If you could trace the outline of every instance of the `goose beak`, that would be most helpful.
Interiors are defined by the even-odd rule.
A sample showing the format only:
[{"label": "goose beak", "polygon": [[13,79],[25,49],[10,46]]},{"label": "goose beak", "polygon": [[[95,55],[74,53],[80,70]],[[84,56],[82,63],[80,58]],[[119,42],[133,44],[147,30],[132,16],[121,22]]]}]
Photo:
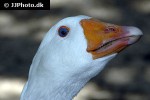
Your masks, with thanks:
[{"label": "goose beak", "polygon": [[118,53],[124,49],[128,46],[134,43],[139,40],[139,39],[142,35],[142,34],[141,30],[135,27],[121,26],[116,25],[102,22],[94,19],[84,19],[80,21],[80,23],[83,29],[85,37],[87,41],[87,52],[92,54],[94,60],[95,59],[100,58],[105,56],[110,55],[114,53]]}]

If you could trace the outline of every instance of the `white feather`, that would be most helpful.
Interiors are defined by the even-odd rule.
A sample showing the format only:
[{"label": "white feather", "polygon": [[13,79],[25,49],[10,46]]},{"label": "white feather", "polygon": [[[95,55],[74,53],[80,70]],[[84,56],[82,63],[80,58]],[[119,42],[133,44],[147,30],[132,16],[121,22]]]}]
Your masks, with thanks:
[{"label": "white feather", "polygon": [[[42,42],[35,56],[31,65],[29,74],[28,83],[26,84],[22,93],[21,100],[71,100],[80,90],[89,80],[100,72],[108,61],[112,59],[116,54],[115,54],[108,56],[95,60],[92,59],[92,55],[90,53],[86,52],[87,44],[83,31],[83,30],[79,22],[83,19],[88,19],[92,17],[84,16],[77,16],[75,17],[69,17],[62,20],[52,27],[48,32]],[[70,32],[67,36],[63,38],[59,36],[57,31],[60,26],[64,26],[64,25],[70,28]]]}]

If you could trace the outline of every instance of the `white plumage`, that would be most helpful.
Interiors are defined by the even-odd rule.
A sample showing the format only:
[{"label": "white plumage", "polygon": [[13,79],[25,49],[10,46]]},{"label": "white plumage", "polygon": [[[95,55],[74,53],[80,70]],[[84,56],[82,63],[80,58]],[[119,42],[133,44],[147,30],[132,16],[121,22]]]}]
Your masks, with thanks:
[{"label": "white plumage", "polygon": [[[106,64],[110,60],[115,57],[118,52],[119,51],[108,53],[106,54],[108,55],[99,56],[95,58],[94,58],[96,54],[95,54],[91,52],[96,52],[101,53],[98,51],[94,50],[90,52],[87,51],[87,47],[89,46],[89,42],[86,41],[91,41],[93,40],[88,40],[86,36],[84,27],[81,22],[83,20],[91,20],[91,17],[85,16],[77,16],[75,17],[69,17],[64,19],[60,21],[55,25],[48,31],[39,48],[36,54],[30,67],[30,70],[28,80],[23,90],[20,100],[71,100],[89,80],[100,72]],[[128,38],[128,40],[123,40],[124,43],[124,41],[128,41],[128,44],[131,44],[137,40],[142,33],[140,30],[134,27],[131,27],[127,29],[129,33],[132,38]],[[65,37],[61,37],[58,30],[59,30],[61,26],[69,27],[67,35]],[[101,38],[103,45],[102,45],[101,50],[109,49],[110,46],[104,43],[104,37],[103,39]],[[122,42],[122,40],[120,40],[117,42],[112,41],[111,46],[116,45],[121,42]],[[66,31],[66,28],[63,28],[62,31]],[[132,37],[133,32],[135,37]],[[112,32],[114,31],[112,30],[108,30]],[[105,44],[107,46],[103,46]]]}]

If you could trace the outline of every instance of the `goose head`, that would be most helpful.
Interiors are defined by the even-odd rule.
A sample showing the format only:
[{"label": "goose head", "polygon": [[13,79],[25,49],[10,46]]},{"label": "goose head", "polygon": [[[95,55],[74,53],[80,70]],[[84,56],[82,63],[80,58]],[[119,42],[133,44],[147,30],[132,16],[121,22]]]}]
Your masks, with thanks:
[{"label": "goose head", "polygon": [[[68,100],[78,93],[81,88],[93,77],[99,73],[107,63],[109,61],[117,55],[121,51],[138,40],[142,34],[142,33],[138,28],[134,27],[120,26],[112,24],[102,22],[87,16],[80,16],[70,17],[63,19],[56,24],[48,31],[41,44],[34,58],[30,68],[29,76],[27,84],[24,89],[22,94],[22,98],[28,97],[28,100],[30,100],[29,97],[33,100],[35,99],[38,100],[36,97],[40,94],[36,95],[36,91],[43,91],[42,96],[45,94],[50,95],[49,97],[55,97],[55,100],[61,100],[56,97],[62,96],[63,92],[60,91],[64,90],[66,95],[68,94]],[[57,94],[53,91],[57,91],[60,95],[54,96]],[[37,96],[32,98],[32,93]],[[51,91],[50,93],[44,92],[45,91]],[[48,100],[47,98],[43,100]]]}]

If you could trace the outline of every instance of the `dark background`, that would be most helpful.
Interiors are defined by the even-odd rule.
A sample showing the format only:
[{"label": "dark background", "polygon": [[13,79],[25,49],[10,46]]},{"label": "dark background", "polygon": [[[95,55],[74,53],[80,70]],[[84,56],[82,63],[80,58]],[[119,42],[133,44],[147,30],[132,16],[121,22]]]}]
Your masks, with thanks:
[{"label": "dark background", "polygon": [[[75,100],[150,100],[150,37],[150,0],[51,0],[51,10],[20,10],[0,11],[0,100],[19,100],[19,94],[21,90],[23,85],[27,78],[29,69],[31,62],[42,39],[45,34],[50,28],[54,24],[61,19],[69,16],[86,15],[99,19],[103,21],[120,25],[135,26],[139,28],[143,31],[144,35],[137,43],[129,47],[118,55],[116,58],[111,61],[99,75],[94,78],[90,82],[79,95]],[[16,84],[22,84],[17,93],[12,91],[20,86]],[[11,88],[15,86],[15,89]]]}]

